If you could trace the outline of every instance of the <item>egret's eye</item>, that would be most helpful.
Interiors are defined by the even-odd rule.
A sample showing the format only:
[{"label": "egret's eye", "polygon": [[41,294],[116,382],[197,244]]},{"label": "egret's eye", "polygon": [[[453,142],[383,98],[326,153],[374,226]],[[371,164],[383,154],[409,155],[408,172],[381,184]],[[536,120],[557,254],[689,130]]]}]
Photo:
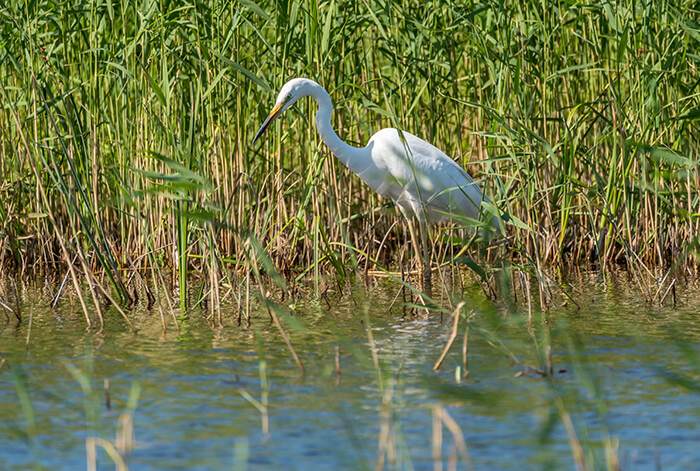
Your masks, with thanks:
[{"label": "egret's eye", "polygon": [[286,101],[290,101],[292,98],[292,94],[290,93],[286,95],[285,100]]}]

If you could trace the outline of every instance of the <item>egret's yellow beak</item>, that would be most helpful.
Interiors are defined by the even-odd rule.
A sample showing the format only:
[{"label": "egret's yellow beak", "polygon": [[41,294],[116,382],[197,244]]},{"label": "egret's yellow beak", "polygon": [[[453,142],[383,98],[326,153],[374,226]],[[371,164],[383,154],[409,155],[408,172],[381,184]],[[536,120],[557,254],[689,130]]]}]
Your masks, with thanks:
[{"label": "egret's yellow beak", "polygon": [[275,105],[257,133],[253,141],[254,144],[258,139],[264,132],[269,125],[280,115],[285,104],[285,102],[282,102]]}]

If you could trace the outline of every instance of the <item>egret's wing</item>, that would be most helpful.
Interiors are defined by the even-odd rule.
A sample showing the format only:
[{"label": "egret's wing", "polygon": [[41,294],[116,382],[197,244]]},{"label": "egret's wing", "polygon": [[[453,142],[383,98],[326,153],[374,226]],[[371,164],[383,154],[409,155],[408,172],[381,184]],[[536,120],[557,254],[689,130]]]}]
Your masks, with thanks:
[{"label": "egret's wing", "polygon": [[433,221],[449,219],[449,214],[477,219],[482,198],[482,193],[478,185],[465,170],[443,152],[429,143],[407,132],[403,132],[403,140],[396,129],[384,129],[375,134],[370,141],[373,146],[373,159],[384,172],[383,188],[399,204],[409,205],[417,215],[425,209],[428,213],[428,218]]}]

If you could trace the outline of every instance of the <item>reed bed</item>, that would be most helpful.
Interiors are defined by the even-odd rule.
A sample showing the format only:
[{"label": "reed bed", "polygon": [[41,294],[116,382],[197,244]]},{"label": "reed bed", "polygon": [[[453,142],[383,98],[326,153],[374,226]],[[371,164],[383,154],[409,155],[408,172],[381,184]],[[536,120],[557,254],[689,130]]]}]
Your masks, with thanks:
[{"label": "reed bed", "polygon": [[[284,291],[286,283],[323,273],[342,278],[376,263],[391,268],[404,260],[407,233],[396,212],[330,155],[313,128],[314,103],[305,100],[270,130],[263,144],[252,146],[252,138],[274,102],[278,88],[291,77],[306,76],[324,85],[335,102],[334,124],[341,138],[360,147],[381,127],[397,126],[427,139],[450,155],[479,180],[504,217],[507,239],[499,256],[538,272],[542,266],[593,263],[603,267],[622,264],[653,277],[661,270],[698,268],[700,209],[700,73],[700,20],[696,2],[546,2],[280,1],[79,1],[41,0],[29,3],[9,0],[0,9],[0,275],[58,273],[80,293],[84,282],[91,297],[125,305],[145,294],[150,305],[160,299],[157,286],[174,286],[184,308],[191,293],[215,312],[222,299],[239,296],[263,274]],[[435,231],[436,246],[453,245],[452,232]],[[485,253],[462,236],[471,258],[484,261]]]}]

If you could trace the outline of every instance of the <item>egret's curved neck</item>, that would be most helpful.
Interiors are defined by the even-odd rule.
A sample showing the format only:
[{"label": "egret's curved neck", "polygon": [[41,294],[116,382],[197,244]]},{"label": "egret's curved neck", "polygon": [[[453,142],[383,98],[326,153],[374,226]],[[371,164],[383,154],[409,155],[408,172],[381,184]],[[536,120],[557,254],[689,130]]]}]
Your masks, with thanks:
[{"label": "egret's curved neck", "polygon": [[361,148],[357,148],[350,145],[341,140],[335,132],[331,124],[331,116],[333,109],[333,105],[330,97],[326,91],[321,86],[316,84],[310,91],[309,95],[314,98],[317,103],[319,108],[315,118],[317,129],[321,137],[327,146],[336,157],[354,172],[356,166],[362,163],[356,161],[364,155]]}]

